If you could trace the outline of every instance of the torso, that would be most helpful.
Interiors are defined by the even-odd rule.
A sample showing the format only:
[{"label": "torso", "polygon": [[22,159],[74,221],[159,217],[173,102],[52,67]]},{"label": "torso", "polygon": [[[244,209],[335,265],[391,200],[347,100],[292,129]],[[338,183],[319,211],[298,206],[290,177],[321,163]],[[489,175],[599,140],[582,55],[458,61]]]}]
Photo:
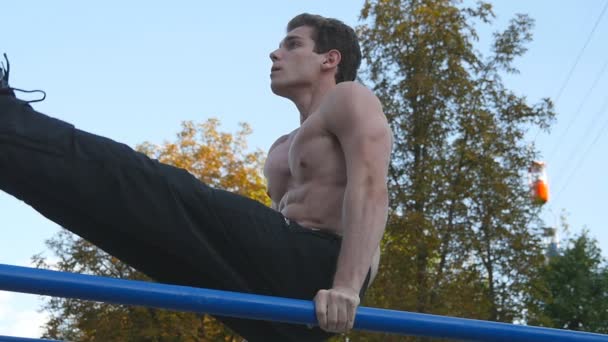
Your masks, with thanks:
[{"label": "torso", "polygon": [[[299,128],[292,132],[279,138],[269,152],[264,169],[264,173],[268,182],[268,193],[273,202],[273,207],[289,219],[295,221],[300,225],[312,229],[318,229],[342,235],[342,210],[344,193],[346,186],[346,167],[342,149],[336,138],[324,128],[323,116],[329,113],[314,113],[305,120]],[[376,275],[380,254],[378,249],[374,256],[372,264],[372,280]]]}]

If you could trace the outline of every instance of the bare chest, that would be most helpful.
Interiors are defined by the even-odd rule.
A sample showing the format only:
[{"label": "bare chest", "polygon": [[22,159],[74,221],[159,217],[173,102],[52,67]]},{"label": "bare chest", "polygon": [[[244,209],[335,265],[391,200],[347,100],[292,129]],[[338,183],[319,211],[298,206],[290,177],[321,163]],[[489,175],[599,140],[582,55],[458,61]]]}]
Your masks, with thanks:
[{"label": "bare chest", "polygon": [[338,142],[335,137],[325,130],[317,118],[312,117],[307,120],[294,135],[290,145],[287,151],[287,163],[292,177],[298,181],[306,181],[312,178],[317,180],[327,176],[329,174],[335,174],[342,168],[343,164],[341,149]]},{"label": "bare chest", "polygon": [[280,197],[291,187],[314,180],[319,182],[336,180],[344,177],[345,168],[342,150],[336,138],[324,129],[319,119],[310,116],[301,127],[284,138],[268,155],[265,167],[265,172],[272,198]]}]

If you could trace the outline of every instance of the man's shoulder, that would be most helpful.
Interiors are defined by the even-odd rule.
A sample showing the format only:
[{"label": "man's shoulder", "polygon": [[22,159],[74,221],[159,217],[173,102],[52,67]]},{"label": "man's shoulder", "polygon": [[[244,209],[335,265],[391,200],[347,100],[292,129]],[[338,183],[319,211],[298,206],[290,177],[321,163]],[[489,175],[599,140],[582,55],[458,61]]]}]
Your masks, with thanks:
[{"label": "man's shoulder", "polygon": [[361,115],[368,116],[370,111],[375,111],[382,114],[382,107],[379,99],[370,89],[358,82],[352,81],[338,83],[328,95],[327,105],[331,107],[327,111],[330,116],[342,118],[344,120],[348,120]]},{"label": "man's shoulder", "polygon": [[370,89],[357,82],[343,82],[338,84],[332,89],[333,95],[333,99],[328,99],[328,107],[324,116],[324,122],[328,131],[335,135],[348,135],[357,133],[366,132],[365,134],[387,135],[392,137],[392,133],[380,101],[373,93]]},{"label": "man's shoulder", "polygon": [[359,100],[378,100],[374,93],[368,88],[362,84],[358,82],[354,81],[347,81],[336,84],[332,92],[334,96],[346,101]]},{"label": "man's shoulder", "polygon": [[269,149],[269,153],[271,151],[279,145],[287,140],[293,134],[297,131],[297,129],[289,133],[283,135],[278,138],[277,139],[271,146]]},{"label": "man's shoulder", "polygon": [[269,153],[274,149],[280,144],[286,140],[290,136],[287,134],[280,136],[271,146],[269,149]]}]

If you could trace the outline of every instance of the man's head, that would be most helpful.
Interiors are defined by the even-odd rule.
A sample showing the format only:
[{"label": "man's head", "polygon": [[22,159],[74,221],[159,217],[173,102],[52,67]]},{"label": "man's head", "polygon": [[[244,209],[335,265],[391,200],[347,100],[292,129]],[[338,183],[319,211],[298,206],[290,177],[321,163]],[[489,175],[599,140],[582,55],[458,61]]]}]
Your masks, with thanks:
[{"label": "man's head", "polygon": [[355,80],[357,72],[361,62],[361,53],[357,37],[353,29],[339,20],[305,13],[295,17],[287,24],[287,35],[280,44],[279,48],[270,54],[273,64],[273,69],[271,76],[273,82],[272,86],[274,91],[279,90],[274,88],[301,83],[312,83],[319,78],[331,75],[336,83]]}]

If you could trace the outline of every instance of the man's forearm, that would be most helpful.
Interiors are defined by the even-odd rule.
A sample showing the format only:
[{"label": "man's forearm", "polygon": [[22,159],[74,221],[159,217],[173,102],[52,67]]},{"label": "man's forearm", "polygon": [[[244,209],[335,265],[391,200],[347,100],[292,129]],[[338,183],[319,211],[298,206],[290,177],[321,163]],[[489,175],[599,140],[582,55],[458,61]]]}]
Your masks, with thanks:
[{"label": "man's forearm", "polygon": [[348,287],[360,291],[371,264],[374,253],[377,249],[385,229],[388,210],[388,194],[386,185],[372,186],[363,186],[349,185],[345,191],[342,218],[343,239],[337,264],[337,268],[333,283],[334,287]]}]

